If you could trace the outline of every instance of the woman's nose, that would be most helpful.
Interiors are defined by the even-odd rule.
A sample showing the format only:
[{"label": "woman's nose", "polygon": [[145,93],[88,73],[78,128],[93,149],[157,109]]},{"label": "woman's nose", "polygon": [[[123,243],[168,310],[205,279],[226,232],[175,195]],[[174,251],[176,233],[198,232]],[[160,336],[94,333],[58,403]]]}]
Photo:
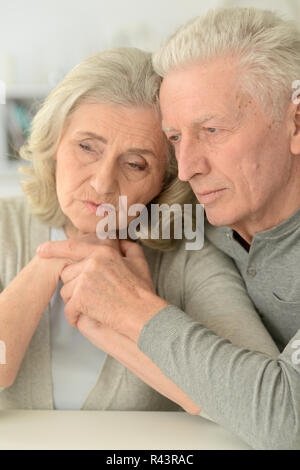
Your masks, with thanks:
[{"label": "woman's nose", "polygon": [[103,162],[99,162],[95,169],[95,173],[92,176],[90,180],[91,185],[95,190],[98,194],[102,195],[115,192],[117,188],[118,182],[118,174],[115,162],[101,161]]}]

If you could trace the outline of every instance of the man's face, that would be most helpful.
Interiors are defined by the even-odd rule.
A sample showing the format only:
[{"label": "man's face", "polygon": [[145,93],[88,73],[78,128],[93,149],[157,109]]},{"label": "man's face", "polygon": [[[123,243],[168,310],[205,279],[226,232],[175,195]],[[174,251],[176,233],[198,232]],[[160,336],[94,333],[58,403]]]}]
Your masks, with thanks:
[{"label": "man's face", "polygon": [[211,224],[219,226],[227,225],[237,229],[251,224],[257,226],[263,220],[272,220],[277,214],[292,181],[295,157],[291,153],[289,147],[291,131],[290,119],[286,118],[279,124],[264,112],[259,102],[240,90],[237,72],[233,61],[219,59],[206,65],[192,64],[169,73],[163,81],[161,89],[161,105],[164,131],[175,148],[178,165],[179,178],[190,183],[200,203],[205,205],[206,216]]}]

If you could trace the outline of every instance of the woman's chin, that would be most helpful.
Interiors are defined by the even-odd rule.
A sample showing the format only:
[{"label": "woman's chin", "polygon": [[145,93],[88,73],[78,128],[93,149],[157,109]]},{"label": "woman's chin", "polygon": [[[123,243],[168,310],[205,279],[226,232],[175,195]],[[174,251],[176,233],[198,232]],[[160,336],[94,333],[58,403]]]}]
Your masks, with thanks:
[{"label": "woman's chin", "polygon": [[65,231],[66,234],[68,238],[73,238],[85,235],[92,234],[96,235],[96,231],[97,223],[85,223],[87,224],[80,223],[76,223],[72,222],[72,224],[69,224],[64,227]]}]

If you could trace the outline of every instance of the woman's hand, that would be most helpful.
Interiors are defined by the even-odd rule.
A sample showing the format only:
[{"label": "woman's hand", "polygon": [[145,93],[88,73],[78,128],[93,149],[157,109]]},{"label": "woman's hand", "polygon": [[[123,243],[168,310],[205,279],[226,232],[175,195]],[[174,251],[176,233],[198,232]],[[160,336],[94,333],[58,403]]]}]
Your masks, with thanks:
[{"label": "woman's hand", "polygon": [[[50,300],[57,286],[62,274],[63,270],[68,266],[74,262],[70,259],[64,258],[50,258],[48,259],[44,258],[40,258],[37,254],[31,262],[36,270],[36,272],[39,272],[41,282],[45,283],[48,282],[48,286],[47,290],[43,292],[50,302]],[[38,293],[42,294],[42,292]]]},{"label": "woman's hand", "polygon": [[79,242],[75,240],[69,240],[62,242],[45,243],[41,256],[50,257],[72,257],[80,262],[65,268],[62,274],[64,285],[61,291],[61,296],[66,304],[65,313],[67,320],[72,326],[76,327],[79,314],[83,313],[113,329],[137,342],[140,333],[145,323],[169,303],[157,296],[152,281],[149,267],[142,248],[136,243],[122,240],[122,255],[110,246],[92,246],[87,243]]},{"label": "woman's hand", "polygon": [[[54,286],[56,287],[59,281],[62,277],[62,273],[65,268],[70,265],[78,262],[77,258],[57,257],[59,258],[43,258],[38,255],[36,255],[32,261],[36,265],[36,269],[40,270],[41,275],[49,280],[49,287],[50,285],[52,290]],[[93,246],[96,250],[99,246],[108,246],[114,248],[117,252],[121,252],[120,251],[119,239],[113,240],[109,239],[105,240],[100,240],[94,233],[82,234],[84,235],[75,236],[72,238],[78,242],[82,242],[89,245],[89,254],[92,254],[93,250]],[[48,242],[50,245],[57,242]]]}]

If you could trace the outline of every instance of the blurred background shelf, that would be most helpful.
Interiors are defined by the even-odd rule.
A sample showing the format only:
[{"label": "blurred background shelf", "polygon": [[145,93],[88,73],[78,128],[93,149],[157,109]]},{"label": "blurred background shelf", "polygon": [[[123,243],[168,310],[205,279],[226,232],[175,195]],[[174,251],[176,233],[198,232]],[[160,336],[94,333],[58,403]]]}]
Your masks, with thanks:
[{"label": "blurred background shelf", "polygon": [[49,87],[42,85],[38,86],[34,85],[16,86],[8,86],[6,90],[6,100],[5,104],[0,105],[0,169],[5,166],[8,170],[10,166],[13,172],[15,168],[15,164],[14,160],[18,157],[19,150],[29,133],[31,121],[39,106],[50,91]]}]

